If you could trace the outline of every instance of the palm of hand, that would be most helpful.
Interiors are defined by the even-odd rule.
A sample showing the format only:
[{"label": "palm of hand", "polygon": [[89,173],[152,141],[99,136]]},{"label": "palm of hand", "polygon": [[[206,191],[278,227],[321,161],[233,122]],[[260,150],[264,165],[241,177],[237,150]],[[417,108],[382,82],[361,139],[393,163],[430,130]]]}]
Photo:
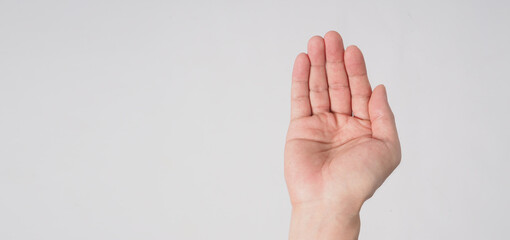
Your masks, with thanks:
[{"label": "palm of hand", "polygon": [[[292,204],[322,203],[341,204],[347,202],[360,204],[370,197],[399,163],[400,159],[400,147],[392,114],[387,101],[384,87],[378,87],[372,92],[366,73],[364,61],[360,51],[355,47],[351,47],[344,51],[341,37],[335,32],[329,32],[324,39],[317,37],[311,38],[309,45],[309,54],[300,54],[296,60],[293,75],[292,102],[292,119],[288,131],[285,152],[285,173]],[[357,116],[352,116],[353,111]]]}]

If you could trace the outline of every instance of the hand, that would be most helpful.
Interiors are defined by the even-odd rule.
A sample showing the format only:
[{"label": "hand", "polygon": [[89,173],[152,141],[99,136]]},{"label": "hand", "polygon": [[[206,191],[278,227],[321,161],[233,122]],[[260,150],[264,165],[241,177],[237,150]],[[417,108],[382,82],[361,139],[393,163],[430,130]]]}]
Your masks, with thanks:
[{"label": "hand", "polygon": [[291,121],[288,131],[285,149],[285,176],[293,209],[293,222],[304,222],[296,219],[301,213],[312,214],[316,218],[321,218],[320,212],[335,215],[334,219],[339,219],[337,215],[357,216],[363,202],[369,199],[400,162],[401,152],[393,114],[388,104],[385,87],[381,85],[372,90],[368,78],[363,55],[357,47],[351,46],[344,51],[342,37],[336,32],[331,31],[326,34],[324,38],[317,36],[310,38],[308,45],[308,54],[302,53],[298,55],[295,61],[292,79]]}]

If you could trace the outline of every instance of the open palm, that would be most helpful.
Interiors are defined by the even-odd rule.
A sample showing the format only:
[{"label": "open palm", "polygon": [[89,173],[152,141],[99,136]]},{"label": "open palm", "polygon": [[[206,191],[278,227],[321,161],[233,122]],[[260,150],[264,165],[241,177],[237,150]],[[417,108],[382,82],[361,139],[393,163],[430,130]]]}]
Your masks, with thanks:
[{"label": "open palm", "polygon": [[388,104],[385,87],[381,85],[372,90],[367,75],[365,63],[361,51],[354,45],[344,50],[342,39],[338,33],[331,31],[326,34],[324,38],[317,36],[311,38],[308,44],[308,54],[302,53],[297,56],[294,66],[292,81],[291,120],[287,136],[285,151],[285,175],[291,199],[293,205],[312,204],[317,203],[335,205],[350,204],[361,205],[366,199],[370,198],[399,163],[401,158],[400,147],[393,114]]}]

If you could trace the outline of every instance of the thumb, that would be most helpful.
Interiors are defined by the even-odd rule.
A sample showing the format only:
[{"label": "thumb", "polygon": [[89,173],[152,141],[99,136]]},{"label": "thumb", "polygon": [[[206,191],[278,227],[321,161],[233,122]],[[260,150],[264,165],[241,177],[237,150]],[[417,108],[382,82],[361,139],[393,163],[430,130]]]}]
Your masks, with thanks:
[{"label": "thumb", "polygon": [[385,86],[381,84],[376,87],[373,91],[371,97],[369,101],[369,113],[370,119],[372,126],[373,138],[374,138],[393,144],[398,144],[398,136],[394,116],[389,105]]}]

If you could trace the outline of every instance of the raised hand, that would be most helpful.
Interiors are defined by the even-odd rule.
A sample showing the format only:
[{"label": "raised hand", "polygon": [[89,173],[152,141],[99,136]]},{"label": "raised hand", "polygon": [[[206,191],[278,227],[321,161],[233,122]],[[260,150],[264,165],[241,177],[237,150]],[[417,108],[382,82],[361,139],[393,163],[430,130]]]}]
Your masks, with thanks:
[{"label": "raised hand", "polygon": [[400,162],[401,156],[400,146],[393,114],[388,104],[385,86],[379,85],[372,91],[367,75],[367,71],[362,53],[357,47],[351,46],[344,50],[342,38],[337,32],[330,31],[323,38],[318,36],[310,38],[308,45],[308,54],[302,53],[297,56],[292,75],[291,106],[291,121],[288,131],[285,149],[285,176],[293,208],[293,216],[291,230],[291,239],[326,239],[325,235],[335,229],[313,229],[311,220],[315,219],[328,224],[326,218],[344,221],[359,229],[359,221],[357,215],[364,201],[371,197],[374,193]]}]

